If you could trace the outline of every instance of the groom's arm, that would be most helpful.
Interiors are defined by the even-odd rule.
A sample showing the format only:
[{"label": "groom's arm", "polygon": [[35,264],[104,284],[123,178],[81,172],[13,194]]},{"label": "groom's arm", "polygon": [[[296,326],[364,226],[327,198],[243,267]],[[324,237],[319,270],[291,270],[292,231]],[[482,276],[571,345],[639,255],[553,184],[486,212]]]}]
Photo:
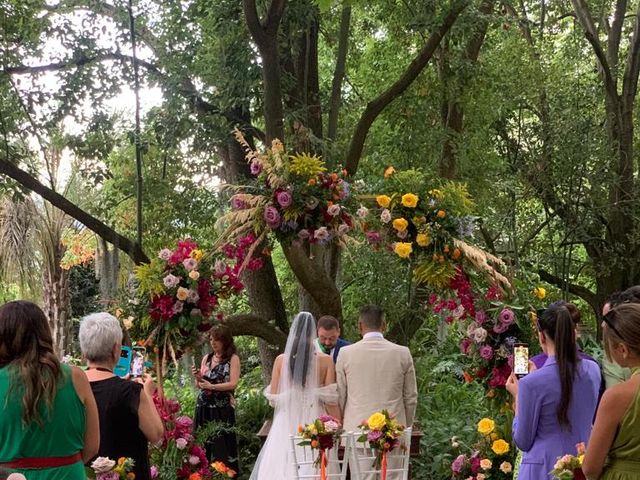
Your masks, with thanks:
[{"label": "groom's arm", "polygon": [[408,365],[404,375],[403,395],[407,427],[411,427],[414,420],[418,397],[416,377],[414,365],[412,357],[407,348],[406,352]]},{"label": "groom's arm", "polygon": [[346,403],[347,395],[347,387],[346,374],[344,362],[344,355],[338,355],[336,366],[336,380],[338,391],[338,404],[343,416]]}]

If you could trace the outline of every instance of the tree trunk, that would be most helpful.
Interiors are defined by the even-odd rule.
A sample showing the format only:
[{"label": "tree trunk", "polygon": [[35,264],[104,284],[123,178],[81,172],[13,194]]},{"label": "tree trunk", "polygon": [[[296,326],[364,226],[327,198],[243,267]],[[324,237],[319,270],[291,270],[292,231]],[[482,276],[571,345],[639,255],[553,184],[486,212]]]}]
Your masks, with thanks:
[{"label": "tree trunk", "polygon": [[48,319],[53,338],[54,349],[57,355],[61,358],[67,350],[70,344],[72,343],[69,313],[70,312],[69,279],[68,272],[60,267],[60,261],[64,253],[64,248],[60,242],[55,251],[55,257],[56,263],[52,265],[45,265],[43,273],[43,310]]}]

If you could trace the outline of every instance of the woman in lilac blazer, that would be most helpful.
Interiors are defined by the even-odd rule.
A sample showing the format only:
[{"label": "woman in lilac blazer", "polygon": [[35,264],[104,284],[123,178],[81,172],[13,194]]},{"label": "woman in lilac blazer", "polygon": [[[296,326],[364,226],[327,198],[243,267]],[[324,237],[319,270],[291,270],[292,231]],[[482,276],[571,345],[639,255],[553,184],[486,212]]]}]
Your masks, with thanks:
[{"label": "woman in lilac blazer", "polygon": [[601,379],[599,368],[595,362],[581,360],[577,355],[574,324],[569,311],[565,305],[551,305],[538,318],[538,335],[542,348],[548,357],[544,365],[519,381],[512,375],[506,386],[515,399],[516,413],[513,423],[513,438],[518,448],[525,452],[517,480],[543,480],[552,478],[549,474],[553,469],[558,458],[566,454],[576,454],[576,444],[588,441],[597,403]]}]

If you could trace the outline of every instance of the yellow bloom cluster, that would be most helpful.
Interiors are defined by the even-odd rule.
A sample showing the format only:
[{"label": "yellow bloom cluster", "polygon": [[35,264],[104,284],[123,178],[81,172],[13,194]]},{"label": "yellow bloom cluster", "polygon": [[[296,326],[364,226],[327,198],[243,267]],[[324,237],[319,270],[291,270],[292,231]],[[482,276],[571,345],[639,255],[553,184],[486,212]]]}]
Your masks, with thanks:
[{"label": "yellow bloom cluster", "polygon": [[504,440],[503,439],[499,439],[494,441],[491,448],[496,455],[503,455],[509,452],[510,448],[509,444]]},{"label": "yellow bloom cluster", "polygon": [[395,229],[399,232],[405,231],[407,228],[409,224],[407,220],[403,218],[398,218],[393,220],[392,224],[394,229]]},{"label": "yellow bloom cluster", "polygon": [[485,435],[485,436],[490,434],[494,431],[495,427],[495,422],[491,419],[488,418],[484,418],[479,421],[477,426],[477,430],[480,434]]},{"label": "yellow bloom cluster", "polygon": [[412,243],[410,242],[397,242],[394,246],[394,252],[399,256],[402,258],[407,258],[411,255],[412,251]]},{"label": "yellow bloom cluster", "polygon": [[369,429],[375,431],[379,431],[383,429],[386,423],[386,419],[385,415],[379,412],[376,412],[369,417],[367,422]]},{"label": "yellow bloom cluster", "polygon": [[537,299],[541,300],[545,298],[546,296],[546,290],[542,287],[537,287],[533,289],[533,294]]},{"label": "yellow bloom cluster", "polygon": [[306,153],[300,153],[290,157],[290,163],[289,168],[292,173],[299,176],[309,178],[314,177],[326,171],[325,163],[317,156],[312,156]]},{"label": "yellow bloom cluster", "polygon": [[412,193],[407,193],[402,196],[401,201],[403,206],[410,208],[416,208],[419,198],[418,196]]}]

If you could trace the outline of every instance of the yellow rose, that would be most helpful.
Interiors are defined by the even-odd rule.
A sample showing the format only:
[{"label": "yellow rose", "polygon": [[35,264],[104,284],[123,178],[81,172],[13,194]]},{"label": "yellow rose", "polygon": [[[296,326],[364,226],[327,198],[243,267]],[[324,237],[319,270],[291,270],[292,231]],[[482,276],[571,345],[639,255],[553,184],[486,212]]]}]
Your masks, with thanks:
[{"label": "yellow rose", "polygon": [[410,208],[415,208],[417,205],[419,197],[416,195],[411,193],[407,193],[402,196],[401,201],[403,206]]},{"label": "yellow rose", "polygon": [[542,287],[536,287],[533,292],[533,294],[537,299],[541,300],[545,298],[546,296],[546,290]]},{"label": "yellow rose", "polygon": [[399,256],[402,258],[408,258],[412,252],[412,243],[398,242],[396,242],[394,248],[394,252]]},{"label": "yellow rose", "polygon": [[492,468],[492,461],[489,459],[482,459],[480,463],[481,468],[484,470],[488,470]]},{"label": "yellow rose", "polygon": [[509,452],[510,448],[509,444],[504,440],[503,439],[499,439],[495,441],[494,441],[491,448],[496,455],[503,455]]},{"label": "yellow rose", "polygon": [[376,197],[376,201],[380,207],[385,208],[386,208],[390,205],[391,199],[391,198],[385,195],[380,195]]},{"label": "yellow rose", "polygon": [[191,252],[190,256],[194,259],[199,262],[202,258],[204,254],[202,250],[199,249],[195,249]]},{"label": "yellow rose", "polygon": [[426,247],[431,243],[431,239],[429,235],[424,233],[418,233],[416,237],[416,241],[418,245],[422,247]]},{"label": "yellow rose", "polygon": [[577,458],[579,465],[582,466],[584,460],[584,456],[586,455],[582,454],[577,457]]},{"label": "yellow rose", "polygon": [[177,291],[176,297],[181,301],[185,301],[188,297],[188,289],[187,289],[183,287],[179,287]]},{"label": "yellow rose", "polygon": [[394,229],[395,229],[399,232],[401,232],[407,229],[408,225],[409,224],[407,220],[403,218],[398,218],[393,220],[392,224]]},{"label": "yellow rose", "polygon": [[367,423],[370,429],[376,431],[380,431],[385,426],[386,422],[386,418],[384,414],[377,412],[368,417]]},{"label": "yellow rose", "polygon": [[492,419],[486,418],[482,418],[478,423],[477,427],[477,431],[483,435],[488,435],[492,433],[494,431],[495,427],[495,423]]},{"label": "yellow rose", "polygon": [[499,467],[502,472],[506,474],[511,473],[513,468],[510,462],[506,462],[505,460]]},{"label": "yellow rose", "polygon": [[191,270],[193,271],[189,272],[189,277],[193,280],[198,280],[200,276],[199,272],[195,270]]}]

